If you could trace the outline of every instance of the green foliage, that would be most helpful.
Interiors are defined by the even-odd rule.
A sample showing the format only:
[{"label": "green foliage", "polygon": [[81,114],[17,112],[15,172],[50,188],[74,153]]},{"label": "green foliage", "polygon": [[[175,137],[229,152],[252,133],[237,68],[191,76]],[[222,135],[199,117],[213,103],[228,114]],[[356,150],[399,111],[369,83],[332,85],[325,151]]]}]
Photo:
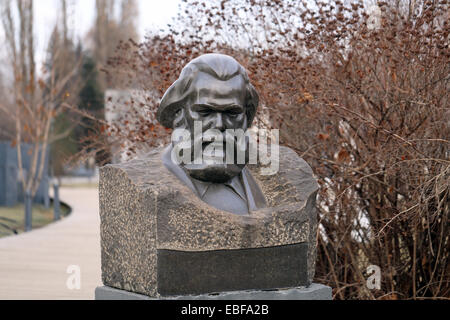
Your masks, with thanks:
[{"label": "green foliage", "polygon": [[81,90],[79,95],[80,101],[80,108],[88,111],[98,113],[104,109],[104,93],[101,88],[98,79],[98,73],[96,63],[92,57],[85,55],[82,67],[81,74],[83,86]]},{"label": "green foliage", "polygon": [[[93,118],[83,117],[79,125],[76,130],[76,136],[80,146],[79,151],[88,153],[92,151],[94,142],[92,138],[97,132],[99,121],[104,120],[104,92],[101,84],[100,75],[97,69],[97,63],[94,58],[85,53],[81,74],[81,78],[83,85],[79,94],[79,106],[80,110],[85,111],[90,114]],[[96,163],[102,163],[109,158],[108,152],[100,152],[96,157]],[[95,118],[97,120],[91,120]]]},{"label": "green foliage", "polygon": [[[66,159],[74,155],[78,152],[79,148],[76,136],[73,129],[68,135],[58,140],[53,143],[50,151],[51,153],[51,160],[52,174],[56,176],[60,176],[64,174],[64,164]],[[62,113],[55,118],[53,131],[55,135],[59,135],[64,133],[73,123],[68,114]]]}]

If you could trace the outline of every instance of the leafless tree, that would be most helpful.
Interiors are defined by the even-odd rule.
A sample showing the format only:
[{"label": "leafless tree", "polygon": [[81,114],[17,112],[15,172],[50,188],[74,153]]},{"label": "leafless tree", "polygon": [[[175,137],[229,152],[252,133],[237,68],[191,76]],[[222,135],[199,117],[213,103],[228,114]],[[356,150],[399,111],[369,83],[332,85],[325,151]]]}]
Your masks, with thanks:
[{"label": "leafless tree", "polygon": [[[90,32],[93,41],[92,54],[98,66],[99,70],[106,70],[108,58],[114,54],[116,48],[121,41],[127,41],[131,39],[134,41],[138,41],[137,25],[139,17],[139,13],[136,0],[121,0],[121,2],[114,0],[96,0],[96,18],[94,27]],[[109,87],[114,86],[115,79],[109,77],[103,72],[100,76],[100,83],[104,91]],[[120,3],[120,13],[118,17],[115,16],[115,7]]]},{"label": "leafless tree", "polygon": [[[12,91],[13,101],[12,107],[3,101],[0,102],[0,110],[15,124],[13,144],[17,149],[19,176],[26,199],[30,202],[36,193],[44,173],[45,158],[49,144],[61,137],[52,135],[52,123],[55,117],[62,111],[70,96],[70,87],[67,85],[73,81],[77,73],[79,63],[75,63],[65,70],[63,75],[59,73],[60,69],[57,62],[44,66],[42,77],[36,79],[36,64],[34,58],[33,11],[33,0],[3,0],[2,5],[2,20],[7,40],[7,48],[10,54],[10,60],[14,77]],[[23,142],[32,145],[29,153],[32,162],[26,174],[23,165],[23,153],[22,146]],[[54,62],[58,61],[63,62],[60,58],[65,52],[64,43],[60,43],[52,49]],[[19,30],[15,29],[14,14],[12,8],[13,3],[17,7]],[[31,225],[31,211],[26,212],[27,230]]]}]

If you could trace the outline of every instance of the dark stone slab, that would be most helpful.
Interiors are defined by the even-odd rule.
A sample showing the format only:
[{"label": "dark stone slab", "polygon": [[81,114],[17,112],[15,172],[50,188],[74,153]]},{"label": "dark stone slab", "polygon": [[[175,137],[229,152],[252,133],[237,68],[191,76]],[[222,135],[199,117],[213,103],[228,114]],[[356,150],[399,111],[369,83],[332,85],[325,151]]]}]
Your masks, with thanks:
[{"label": "dark stone slab", "polygon": [[208,293],[239,290],[257,289],[264,290],[303,286],[308,285],[307,262],[308,245],[304,243],[298,244],[274,247],[234,250],[226,250],[195,252],[187,252],[171,250],[157,250],[157,257],[158,265],[157,269],[158,281],[158,290],[161,296],[171,295]]}]

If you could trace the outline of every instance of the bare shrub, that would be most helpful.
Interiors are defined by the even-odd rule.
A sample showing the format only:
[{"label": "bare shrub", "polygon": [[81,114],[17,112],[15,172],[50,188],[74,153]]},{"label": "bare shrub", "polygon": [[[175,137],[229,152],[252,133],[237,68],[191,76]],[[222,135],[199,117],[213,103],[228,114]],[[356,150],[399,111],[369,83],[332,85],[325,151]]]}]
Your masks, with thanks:
[{"label": "bare shrub", "polygon": [[[137,105],[130,101],[129,117],[105,126],[102,131],[119,143],[128,142],[130,155],[139,144],[156,146],[167,140],[168,132],[156,124],[155,115],[159,98],[189,60],[203,53],[220,52],[232,55],[248,69],[252,80],[261,96],[261,108],[258,125],[279,128],[281,143],[292,148],[311,164],[321,186],[318,201],[320,212],[316,281],[332,286],[335,299],[395,299],[450,298],[449,245],[449,147],[450,139],[448,95],[449,89],[449,44],[448,5],[446,1],[414,1],[378,2],[370,10],[361,2],[317,2],[313,7],[306,2],[250,1],[232,1],[190,2],[166,36],[149,36],[143,44],[123,43],[116,57],[110,60],[110,76],[123,72],[130,74],[124,87],[138,88],[152,93],[145,105]],[[366,267],[372,264],[381,267],[382,279],[380,291],[366,288]]]}]

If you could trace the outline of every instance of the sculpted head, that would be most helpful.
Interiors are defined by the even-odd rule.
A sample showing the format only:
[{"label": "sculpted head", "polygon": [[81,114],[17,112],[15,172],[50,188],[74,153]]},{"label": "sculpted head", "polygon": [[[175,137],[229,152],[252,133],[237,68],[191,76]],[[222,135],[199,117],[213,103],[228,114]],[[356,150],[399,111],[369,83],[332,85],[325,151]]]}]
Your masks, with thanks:
[{"label": "sculpted head", "polygon": [[[165,93],[160,104],[157,114],[158,121],[167,128],[188,130],[192,136],[191,145],[195,144],[194,130],[196,121],[201,121],[201,130],[203,134],[210,129],[214,129],[224,135],[227,129],[241,129],[245,131],[250,127],[255,115],[259,99],[256,91],[250,82],[246,71],[234,58],[220,54],[207,54],[194,59],[184,67],[180,76]],[[235,160],[232,165],[224,161],[220,163],[180,164],[188,173],[192,177],[203,181],[224,182],[237,175],[245,167],[245,163],[238,164]],[[202,151],[215,141],[202,142]],[[224,158],[226,153],[225,136],[223,142]]]}]

